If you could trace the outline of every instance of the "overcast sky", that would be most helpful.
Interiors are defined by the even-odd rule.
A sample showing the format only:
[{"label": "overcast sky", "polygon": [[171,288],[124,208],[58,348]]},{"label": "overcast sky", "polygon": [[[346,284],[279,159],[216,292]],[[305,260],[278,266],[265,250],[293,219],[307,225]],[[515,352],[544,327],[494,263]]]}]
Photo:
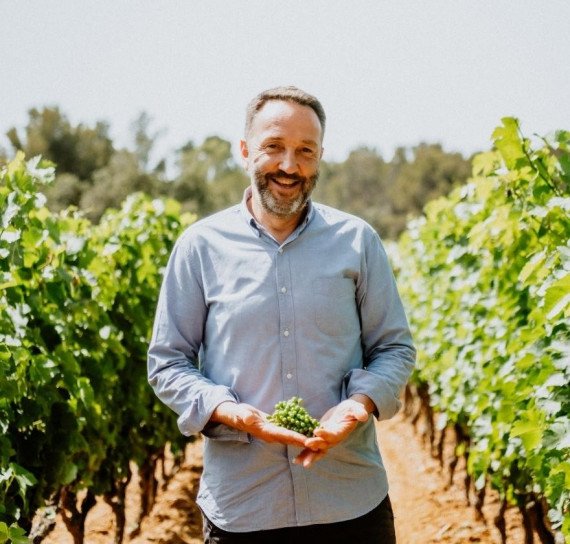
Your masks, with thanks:
[{"label": "overcast sky", "polygon": [[360,145],[374,147],[389,160],[398,145],[411,146],[423,141],[442,143],[446,149],[467,153],[490,148],[490,135],[502,116],[513,115],[521,120],[524,132],[544,134],[558,128],[570,129],[570,2],[566,0],[531,1],[471,0],[388,1],[374,0],[228,0],[224,1],[90,0],[0,1],[0,146],[9,147],[4,134],[10,126],[25,127],[29,108],[57,104],[73,123],[109,122],[116,146],[130,145],[129,125],[143,109],[153,118],[153,129],[166,129],[158,150],[164,156],[191,140],[198,143],[208,135],[217,134],[237,144],[241,135],[246,102],[261,90],[281,84],[296,84],[322,99],[329,122],[325,139],[325,159],[344,160],[350,150]]}]

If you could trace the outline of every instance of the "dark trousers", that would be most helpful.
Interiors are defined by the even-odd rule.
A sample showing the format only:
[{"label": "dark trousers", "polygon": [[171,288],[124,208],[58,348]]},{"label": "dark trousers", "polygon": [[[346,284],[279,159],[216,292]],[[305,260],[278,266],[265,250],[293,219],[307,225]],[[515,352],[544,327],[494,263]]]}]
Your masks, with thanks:
[{"label": "dark trousers", "polygon": [[242,533],[228,532],[220,529],[211,523],[209,519],[203,516],[204,544],[231,544],[235,543],[246,544],[350,544],[396,544],[393,512],[388,495],[375,509],[361,517],[346,521],[328,524],[322,524]]}]

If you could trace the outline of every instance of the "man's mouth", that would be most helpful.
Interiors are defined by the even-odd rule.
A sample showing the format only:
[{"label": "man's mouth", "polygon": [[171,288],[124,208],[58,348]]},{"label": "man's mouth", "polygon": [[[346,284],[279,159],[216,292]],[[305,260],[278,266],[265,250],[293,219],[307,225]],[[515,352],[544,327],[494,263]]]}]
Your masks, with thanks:
[{"label": "man's mouth", "polygon": [[272,177],[268,178],[280,187],[289,188],[294,187],[302,182],[302,180],[297,178],[295,179]]}]

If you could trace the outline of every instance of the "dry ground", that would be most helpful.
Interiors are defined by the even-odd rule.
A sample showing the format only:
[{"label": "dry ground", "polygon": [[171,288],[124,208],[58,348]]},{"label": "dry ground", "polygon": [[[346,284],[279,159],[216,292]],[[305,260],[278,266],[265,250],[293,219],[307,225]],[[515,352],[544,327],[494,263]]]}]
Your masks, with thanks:
[{"label": "dry ground", "polygon": [[[394,509],[399,544],[448,544],[479,543],[500,544],[499,535],[491,521],[498,509],[498,501],[492,496],[488,496],[484,510],[487,521],[477,520],[473,508],[467,505],[462,482],[465,468],[458,464],[453,485],[448,486],[448,474],[429,453],[419,434],[401,414],[392,419],[378,424],[379,444],[389,476],[391,501]],[[127,537],[124,544],[198,544],[202,542],[200,516],[194,502],[202,465],[201,441],[188,445],[186,461],[165,490],[161,492],[151,514],[143,523],[137,536]],[[99,503],[89,514],[86,525],[86,544],[113,544],[114,518],[107,504]],[[524,543],[524,537],[517,511],[508,511],[507,517],[508,544]],[[127,532],[133,531],[138,505],[136,494],[136,478],[130,486],[127,513]],[[48,544],[73,544],[61,522],[44,542]],[[446,458],[449,459],[453,446],[446,443]]]}]

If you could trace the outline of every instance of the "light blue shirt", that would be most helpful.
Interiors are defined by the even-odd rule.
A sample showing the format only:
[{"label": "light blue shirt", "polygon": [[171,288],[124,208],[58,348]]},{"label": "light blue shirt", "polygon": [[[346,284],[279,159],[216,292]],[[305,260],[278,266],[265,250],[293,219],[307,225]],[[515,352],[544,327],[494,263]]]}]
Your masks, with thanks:
[{"label": "light blue shirt", "polygon": [[279,243],[258,224],[246,208],[251,189],[246,190],[242,203],[194,223],[184,232],[175,245],[163,278],[148,361],[149,381],[159,398],[178,414],[178,426],[184,435],[205,434],[204,465],[197,502],[208,518],[223,530],[238,532],[342,521],[366,514],[384,499],[389,489],[376,438],[374,418],[358,425],[349,437],[308,469],[292,463],[300,448],[270,444],[223,425],[208,423],[214,409],[223,401],[245,402],[271,414],[277,402],[298,395],[311,415],[319,419],[330,408],[353,394],[362,393],[374,400],[380,420],[392,417],[400,408],[399,394],[414,365],[415,351],[395,281],[379,236],[367,223],[355,217],[323,205],[310,203],[305,219],[284,243]]}]

